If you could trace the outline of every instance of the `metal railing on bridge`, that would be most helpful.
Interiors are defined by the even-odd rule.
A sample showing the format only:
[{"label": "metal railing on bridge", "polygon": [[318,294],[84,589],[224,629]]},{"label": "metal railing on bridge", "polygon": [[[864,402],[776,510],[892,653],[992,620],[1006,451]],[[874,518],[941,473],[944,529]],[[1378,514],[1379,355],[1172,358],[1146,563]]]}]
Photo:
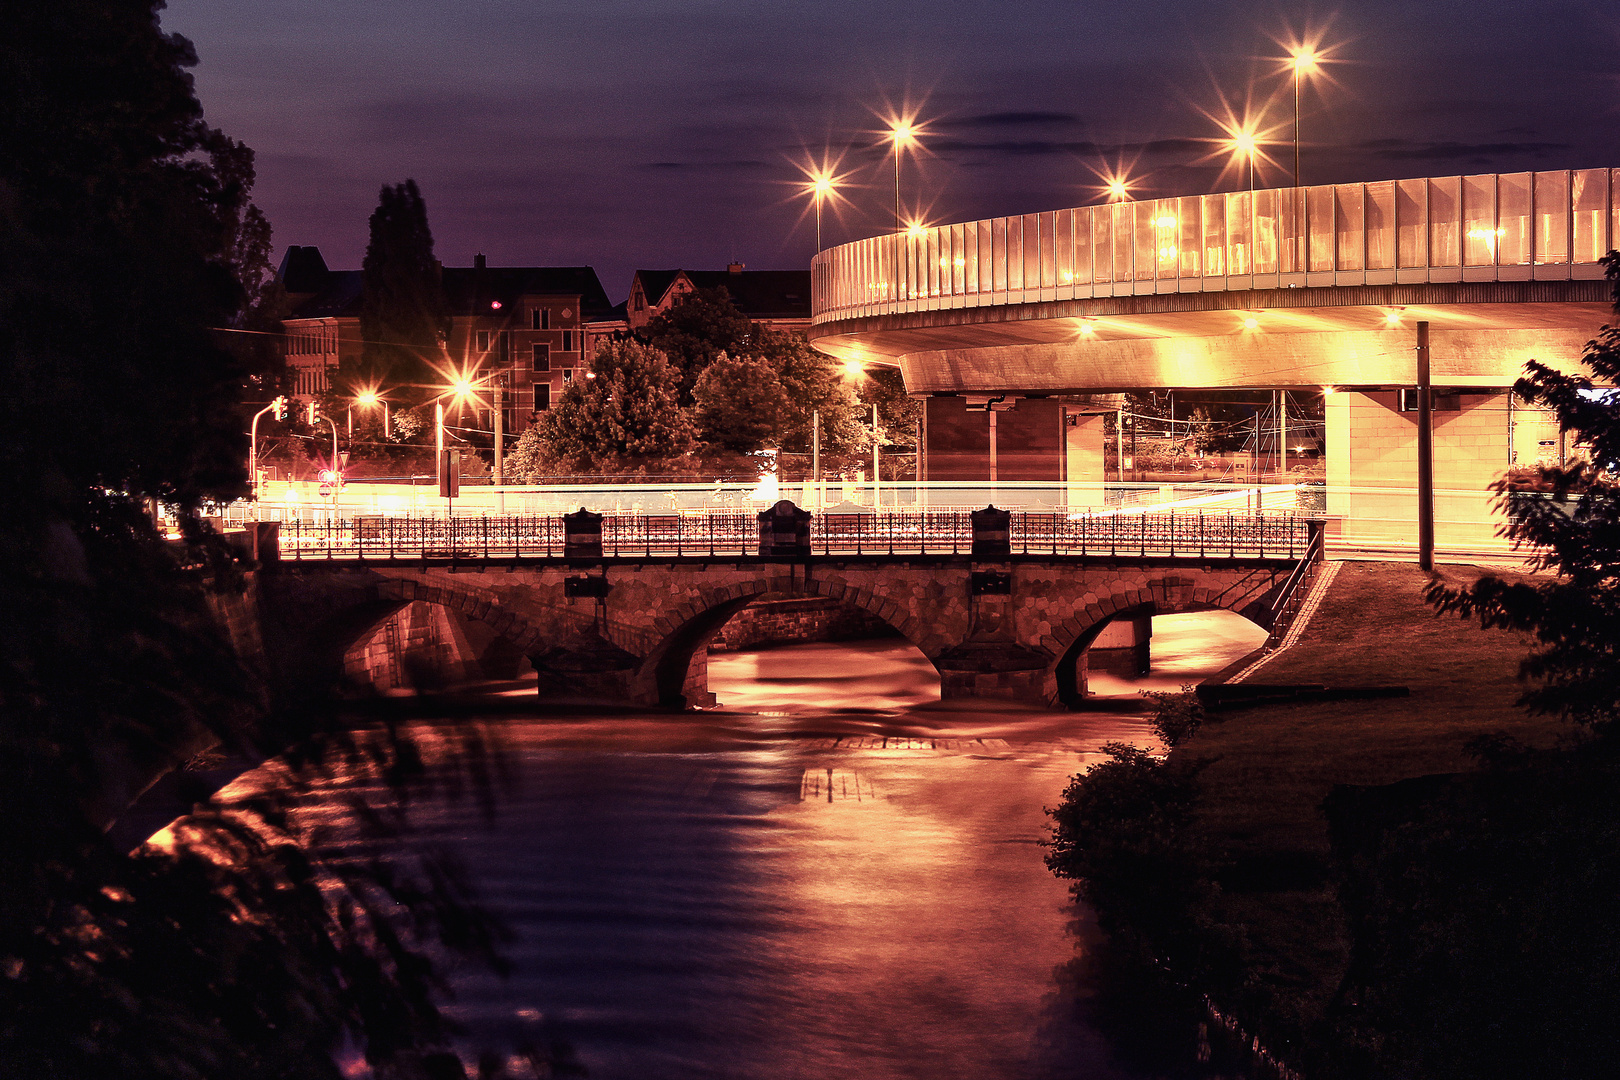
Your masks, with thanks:
[{"label": "metal railing on bridge", "polygon": [[[1079,515],[1018,511],[1010,514],[1010,554],[1076,556],[1298,559],[1308,548],[1310,516],[1288,512],[1183,512]],[[489,560],[565,558],[565,523],[563,515],[493,515],[474,518],[358,517],[332,522],[282,523],[277,543],[280,558],[292,561],[422,559]],[[974,532],[968,512],[825,513],[810,521],[809,554],[821,555],[969,554],[974,548]],[[604,515],[601,520],[601,557],[755,556],[760,551],[759,516],[749,512],[658,515]]]}]

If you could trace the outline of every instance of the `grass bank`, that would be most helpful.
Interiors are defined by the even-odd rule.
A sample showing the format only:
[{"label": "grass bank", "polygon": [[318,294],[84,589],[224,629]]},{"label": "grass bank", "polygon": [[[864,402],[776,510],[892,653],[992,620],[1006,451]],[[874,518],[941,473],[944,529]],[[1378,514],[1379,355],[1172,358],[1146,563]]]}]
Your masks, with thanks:
[{"label": "grass bank", "polygon": [[[1409,686],[1410,698],[1254,707],[1221,713],[1173,757],[1208,759],[1195,825],[1199,841],[1219,869],[1210,917],[1243,933],[1245,979],[1238,1008],[1284,1059],[1309,1065],[1315,1036],[1345,975],[1350,953],[1349,929],[1340,902],[1323,802],[1335,784],[1382,785],[1408,778],[1474,768],[1464,746],[1477,735],[1502,731],[1532,746],[1553,746],[1566,730],[1557,720],[1529,716],[1514,704],[1523,687],[1515,676],[1530,644],[1521,636],[1434,614],[1421,597],[1429,578],[1411,565],[1349,562],[1343,566],[1301,641],[1250,678],[1255,682]],[[1441,567],[1442,575],[1461,584],[1482,575],[1477,567]]]}]

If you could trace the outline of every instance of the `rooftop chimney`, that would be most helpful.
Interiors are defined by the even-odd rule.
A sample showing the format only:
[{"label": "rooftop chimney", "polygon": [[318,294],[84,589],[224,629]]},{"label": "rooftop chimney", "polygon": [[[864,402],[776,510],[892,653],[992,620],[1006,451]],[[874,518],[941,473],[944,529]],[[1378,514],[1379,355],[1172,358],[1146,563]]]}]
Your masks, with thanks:
[{"label": "rooftop chimney", "polygon": [[474,262],[474,269],[481,270],[486,269],[486,259],[485,255],[480,253],[475,255]]},{"label": "rooftop chimney", "polygon": [[745,268],[745,264],[741,262],[730,262],[727,267],[728,272],[732,274],[741,274]]}]

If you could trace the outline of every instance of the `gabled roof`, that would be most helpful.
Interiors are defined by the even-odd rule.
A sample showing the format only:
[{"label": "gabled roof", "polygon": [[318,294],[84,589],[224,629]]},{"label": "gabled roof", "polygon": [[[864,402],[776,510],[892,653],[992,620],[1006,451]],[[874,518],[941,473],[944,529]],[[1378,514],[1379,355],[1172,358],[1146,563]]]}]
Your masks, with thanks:
[{"label": "gabled roof", "polygon": [[443,290],[452,315],[488,314],[491,301],[498,301],[506,308],[511,308],[524,296],[556,296],[579,295],[581,321],[605,317],[613,309],[592,267],[475,267],[469,268],[444,268],[443,273]]},{"label": "gabled roof", "polygon": [[750,319],[807,319],[811,316],[810,270],[710,271],[709,270],[637,270],[636,277],[640,281],[650,307],[659,307],[678,278],[684,277],[693,287],[705,289],[724,287],[737,307]]},{"label": "gabled roof", "polygon": [[277,272],[277,278],[289,294],[312,294],[318,292],[325,283],[329,270],[317,246],[289,246]]},{"label": "gabled roof", "polygon": [[683,272],[695,287],[707,289],[725,287],[736,305],[745,315],[753,319],[774,318],[811,318],[811,272],[806,270],[708,271],[690,270]]},{"label": "gabled roof", "polygon": [[657,307],[682,271],[678,268],[667,270],[636,270],[635,278],[640,282],[649,307]]}]

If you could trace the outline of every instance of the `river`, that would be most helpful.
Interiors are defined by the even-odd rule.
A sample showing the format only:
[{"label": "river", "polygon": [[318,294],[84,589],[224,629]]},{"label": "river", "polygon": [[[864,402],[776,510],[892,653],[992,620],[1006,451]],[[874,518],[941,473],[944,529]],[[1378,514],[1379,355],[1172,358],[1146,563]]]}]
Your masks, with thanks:
[{"label": "river", "polygon": [[[429,805],[416,814],[422,837],[458,850],[488,906],[516,930],[510,978],[457,970],[450,1012],[481,1042],[565,1039],[597,1080],[976,1078],[1135,1077],[1088,1016],[1094,989],[1076,981],[1074,959],[1096,941],[1066,888],[1043,867],[1044,810],[1110,740],[1154,745],[1141,715],[942,703],[928,661],[901,641],[793,646],[711,658],[710,680],[722,706],[702,713],[560,714],[504,722],[518,782],[491,824],[467,802]],[[1195,681],[1254,648],[1263,633],[1221,611],[1155,619],[1155,689]],[[1129,697],[1135,686],[1099,676],[1093,688]]]}]

